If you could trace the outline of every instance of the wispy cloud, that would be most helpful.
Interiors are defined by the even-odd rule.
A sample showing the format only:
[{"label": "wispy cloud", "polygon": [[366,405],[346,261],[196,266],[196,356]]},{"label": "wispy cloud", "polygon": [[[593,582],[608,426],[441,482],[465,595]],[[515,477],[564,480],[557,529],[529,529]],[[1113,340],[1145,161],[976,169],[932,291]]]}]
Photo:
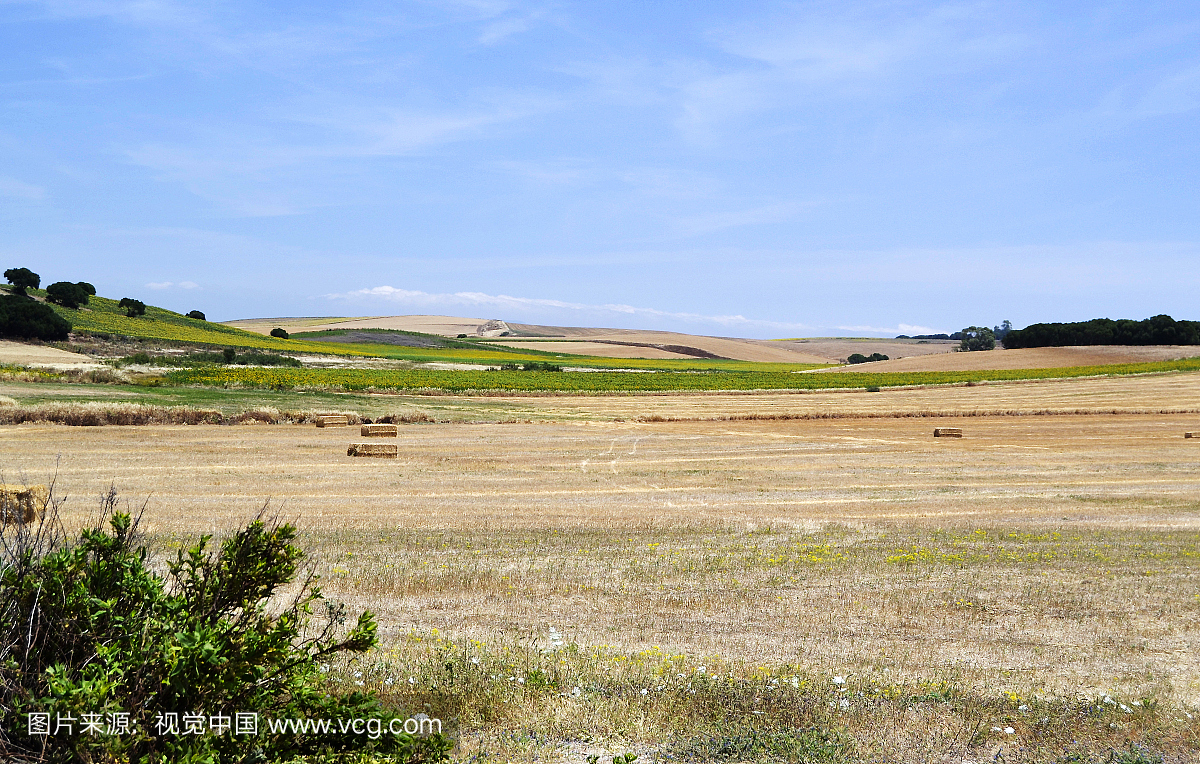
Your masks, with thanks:
[{"label": "wispy cloud", "polygon": [[587,315],[591,317],[604,315],[668,320],[711,325],[729,328],[737,327],[789,331],[805,331],[814,328],[806,324],[772,321],[750,318],[740,315],[713,315],[690,312],[668,311],[655,308],[610,303],[600,304],[578,303],[554,299],[495,295],[478,292],[432,293],[416,290],[407,290],[385,285],[348,292],[323,295],[328,299],[340,301],[385,301],[412,308],[427,310],[456,309],[464,308],[475,309],[483,308],[502,311],[550,311],[565,314]]},{"label": "wispy cloud", "polygon": [[30,201],[43,201],[47,196],[46,190],[42,187],[30,184],[8,177],[0,176],[0,197],[5,197]]}]

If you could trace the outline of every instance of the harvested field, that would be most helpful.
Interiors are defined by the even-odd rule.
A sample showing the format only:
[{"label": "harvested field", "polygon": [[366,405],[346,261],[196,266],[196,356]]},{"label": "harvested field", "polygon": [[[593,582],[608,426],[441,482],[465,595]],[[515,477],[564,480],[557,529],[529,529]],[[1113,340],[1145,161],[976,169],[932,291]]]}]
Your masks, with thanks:
[{"label": "harvested field", "polygon": [[[591,735],[610,755],[630,747],[648,757],[763,724],[844,729],[863,760],[917,762],[991,759],[1000,745],[1007,761],[1049,761],[1073,744],[1097,751],[1148,735],[1170,761],[1191,761],[1200,749],[1200,723],[1184,717],[1200,703],[1200,452],[1180,433],[1198,430],[1199,413],[973,416],[964,439],[934,439],[929,419],[893,416],[887,405],[977,412],[984,405],[1129,409],[1196,405],[1198,374],[927,390],[843,395],[850,405],[871,407],[871,418],[429,425],[401,427],[396,460],[346,459],[346,430],[305,427],[170,426],[81,428],[32,424],[0,428],[4,482],[40,482],[55,469],[68,525],[84,524],[110,482],[134,505],[149,497],[143,526],[161,549],[176,549],[183,536],[229,530],[251,518],[266,500],[303,528],[328,594],[379,613],[383,651],[357,667],[372,686],[406,704],[443,710],[447,662],[458,675],[479,670],[495,706],[456,705],[475,744],[500,760],[556,758],[564,741]],[[574,414],[647,414],[757,414],[817,398],[799,396],[654,396],[593,400],[524,399],[528,407],[570,405]]]},{"label": "harvested field", "polygon": [[1050,368],[1173,360],[1200,356],[1200,346],[1088,346],[1022,349],[943,353],[858,364],[853,367],[855,371],[876,372],[961,371],[1001,369],[1023,369]]},{"label": "harvested field", "polygon": [[4,340],[0,340],[0,364],[8,364],[22,366],[47,367],[58,369],[81,368],[97,368],[96,360],[89,356],[65,351],[52,347]]}]

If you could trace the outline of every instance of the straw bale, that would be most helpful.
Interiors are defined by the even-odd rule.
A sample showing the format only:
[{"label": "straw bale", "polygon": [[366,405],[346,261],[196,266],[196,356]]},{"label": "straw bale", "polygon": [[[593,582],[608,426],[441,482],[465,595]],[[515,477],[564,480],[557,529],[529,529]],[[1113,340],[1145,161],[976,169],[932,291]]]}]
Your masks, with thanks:
[{"label": "straw bale", "polygon": [[45,485],[0,484],[0,524],[16,523],[23,524],[32,522],[43,517],[49,498],[49,491]]},{"label": "straw bale", "polygon": [[1189,439],[1198,437],[1196,432],[1184,432],[1184,437]]},{"label": "straw bale", "polygon": [[361,426],[361,437],[398,437],[398,427],[394,424],[365,424]]},{"label": "straw bale", "polygon": [[347,451],[347,456],[364,457],[389,458],[397,458],[398,454],[398,446],[394,444],[368,443],[362,443],[360,444],[350,444]]},{"label": "straw bale", "polygon": [[934,433],[934,437],[954,437],[959,438],[963,437],[963,432],[961,428],[935,428]]},{"label": "straw bale", "polygon": [[318,415],[316,418],[316,426],[321,428],[326,427],[349,426],[349,419],[347,415],[334,415]]}]

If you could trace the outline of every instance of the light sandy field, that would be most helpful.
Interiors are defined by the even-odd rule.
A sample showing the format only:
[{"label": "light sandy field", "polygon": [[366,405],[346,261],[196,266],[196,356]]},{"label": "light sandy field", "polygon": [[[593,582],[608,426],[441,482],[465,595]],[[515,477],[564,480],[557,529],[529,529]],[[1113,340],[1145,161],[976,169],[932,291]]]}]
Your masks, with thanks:
[{"label": "light sandy field", "polygon": [[369,328],[402,330],[454,337],[461,333],[474,334],[477,328],[485,323],[485,319],[442,316],[411,315],[407,316],[386,316],[350,318],[342,317],[290,317],[246,319],[222,322],[229,326],[268,335],[272,328],[282,328],[289,332],[316,331],[328,329],[358,329]]},{"label": "light sandy field", "polygon": [[60,369],[75,368],[88,368],[96,366],[95,359],[89,356],[61,350],[51,347],[4,340],[0,340],[0,364],[7,364]]},{"label": "light sandy field", "polygon": [[859,353],[867,357],[876,352],[886,355],[891,359],[895,359],[936,354],[950,353],[959,347],[959,341],[941,340],[902,340],[882,338],[843,338],[831,337],[787,340],[773,340],[772,344],[825,358],[834,363],[844,361],[850,354]]},{"label": "light sandy field", "polygon": [[1088,346],[1020,349],[945,353],[866,363],[854,366],[855,371],[874,372],[949,371],[1050,368],[1128,363],[1138,363],[1196,357],[1200,352],[1200,346]]},{"label": "light sandy field", "polygon": [[[401,427],[398,460],[352,459],[345,454],[358,429],[253,425],[72,428],[54,425],[0,426],[2,480],[41,482],[55,472],[67,525],[87,523],[100,493],[113,484],[132,506],[146,505],[144,528],[163,551],[198,533],[222,534],[248,521],[265,502],[300,525],[327,594],[378,613],[383,652],[361,667],[379,690],[406,703],[437,702],[438,666],[480,655],[491,669],[525,677],[512,661],[545,661],[550,626],[571,643],[608,652],[564,666],[566,685],[643,682],[644,700],[520,693],[492,708],[497,721],[470,729],[503,760],[543,760],[583,732],[636,743],[646,759],[672,743],[663,734],[693,683],[716,671],[847,678],[852,687],[955,686],[972,698],[1018,697],[1004,713],[994,706],[865,706],[819,722],[851,730],[862,749],[896,762],[992,760],[1002,746],[1006,762],[1027,760],[1015,749],[1027,734],[1045,741],[1054,731],[1015,709],[1038,698],[1104,697],[1161,703],[1158,739],[1180,763],[1195,753],[1200,689],[1200,439],[1182,435],[1200,429],[1200,373],[868,393],[503,399],[545,420],[534,424],[426,424]],[[1115,711],[1111,726],[1070,729],[1119,746],[1149,720]],[[830,419],[714,420],[711,416],[839,415]],[[991,411],[1089,411],[1085,414],[985,415]],[[962,439],[933,438],[933,427],[961,426]],[[511,742],[515,729],[529,730],[541,744]],[[659,679],[651,670],[665,655],[672,673]],[[694,417],[694,421],[632,421],[638,417]],[[996,722],[1018,731],[987,733]],[[626,748],[606,742],[609,757]]]}]

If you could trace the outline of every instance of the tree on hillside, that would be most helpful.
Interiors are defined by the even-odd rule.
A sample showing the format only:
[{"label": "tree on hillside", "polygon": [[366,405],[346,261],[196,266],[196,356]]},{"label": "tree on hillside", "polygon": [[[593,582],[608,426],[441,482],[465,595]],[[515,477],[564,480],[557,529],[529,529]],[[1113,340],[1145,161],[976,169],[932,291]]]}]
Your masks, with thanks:
[{"label": "tree on hillside", "polygon": [[88,302],[90,295],[80,284],[65,282],[56,282],[46,288],[47,297],[49,301],[67,308],[76,309]]},{"label": "tree on hillside", "polygon": [[21,295],[26,295],[26,289],[31,288],[37,288],[40,284],[40,276],[26,268],[13,268],[5,271],[4,276],[10,284],[14,286],[13,293]]},{"label": "tree on hillside", "polygon": [[271,330],[270,336],[283,339],[288,339],[289,335],[287,331],[281,328],[277,327]]},{"label": "tree on hillside", "polygon": [[996,344],[995,336],[991,328],[972,326],[962,330],[959,351],[970,351],[993,350]]},{"label": "tree on hillside", "polygon": [[77,286],[84,290],[89,296],[96,296],[96,288],[91,284],[87,282],[77,282]]},{"label": "tree on hillside", "polygon": [[198,310],[192,310],[187,313],[186,317],[202,321],[207,321],[204,313]]},{"label": "tree on hillside", "polygon": [[117,305],[126,310],[127,317],[134,317],[144,315],[146,311],[146,307],[144,303],[135,299],[126,297],[121,299]]}]

